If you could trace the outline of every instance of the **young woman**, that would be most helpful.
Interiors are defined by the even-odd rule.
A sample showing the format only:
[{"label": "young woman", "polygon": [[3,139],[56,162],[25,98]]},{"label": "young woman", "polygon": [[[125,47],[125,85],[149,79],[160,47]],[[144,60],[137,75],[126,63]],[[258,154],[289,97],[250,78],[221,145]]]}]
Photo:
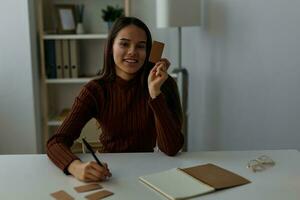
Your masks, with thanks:
[{"label": "young woman", "polygon": [[151,35],[149,30],[145,24],[139,19],[131,17],[122,17],[115,22],[108,37],[104,57],[104,62],[103,69],[100,74],[100,78],[93,80],[86,84],[76,98],[70,113],[59,128],[54,136],[50,138],[47,144],[47,154],[52,161],[67,174],[71,174],[78,179],[84,181],[93,181],[104,180],[111,175],[106,163],[103,168],[95,162],[90,162],[84,163],[75,155],[69,150],[73,143],[80,135],[81,131],[84,126],[91,118],[95,118],[99,122],[102,132],[99,139],[103,147],[98,151],[103,152],[153,152],[156,143],[161,151],[170,156],[174,156],[183,146],[183,136],[181,132],[182,122],[182,114],[178,92],[175,81],[168,75],[167,70],[170,64],[168,60],[164,58],[159,61],[153,66],[148,61],[152,43]]}]

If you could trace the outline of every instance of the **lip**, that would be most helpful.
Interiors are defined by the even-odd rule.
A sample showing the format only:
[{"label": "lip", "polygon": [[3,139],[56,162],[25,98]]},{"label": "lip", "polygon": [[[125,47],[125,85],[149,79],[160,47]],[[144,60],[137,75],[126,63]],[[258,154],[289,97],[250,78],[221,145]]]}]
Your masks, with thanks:
[{"label": "lip", "polygon": [[138,59],[130,58],[126,58],[124,59],[122,60],[128,63],[138,63]]}]

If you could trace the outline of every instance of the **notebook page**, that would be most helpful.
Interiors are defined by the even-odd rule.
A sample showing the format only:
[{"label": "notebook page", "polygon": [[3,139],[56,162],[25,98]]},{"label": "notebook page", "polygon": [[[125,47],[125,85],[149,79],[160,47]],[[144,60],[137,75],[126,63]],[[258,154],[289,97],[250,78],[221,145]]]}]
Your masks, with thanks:
[{"label": "notebook page", "polygon": [[152,174],[139,177],[140,181],[141,181],[155,190],[166,196],[168,198],[174,200],[184,199],[214,191],[214,188],[211,187],[188,175],[182,171],[176,168],[169,170]]}]

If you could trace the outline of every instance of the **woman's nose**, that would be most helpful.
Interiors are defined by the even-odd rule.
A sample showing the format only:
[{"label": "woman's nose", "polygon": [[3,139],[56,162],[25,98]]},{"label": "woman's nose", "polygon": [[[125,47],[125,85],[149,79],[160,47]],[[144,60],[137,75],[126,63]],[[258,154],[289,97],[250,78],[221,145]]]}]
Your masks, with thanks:
[{"label": "woman's nose", "polygon": [[137,52],[135,47],[133,46],[128,49],[128,54],[133,55],[135,55]]}]

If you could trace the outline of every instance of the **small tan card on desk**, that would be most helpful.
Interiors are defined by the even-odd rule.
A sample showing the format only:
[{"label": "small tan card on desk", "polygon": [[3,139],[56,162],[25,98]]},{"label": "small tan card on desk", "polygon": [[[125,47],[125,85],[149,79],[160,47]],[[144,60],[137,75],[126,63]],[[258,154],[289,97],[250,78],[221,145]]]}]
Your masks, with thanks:
[{"label": "small tan card on desk", "polygon": [[93,184],[89,184],[75,187],[73,188],[79,193],[86,192],[99,189],[103,188],[102,186],[96,183],[91,183]]},{"label": "small tan card on desk", "polygon": [[51,193],[51,196],[55,198],[57,200],[74,200],[74,198],[64,191],[62,190],[58,191],[53,193]]},{"label": "small tan card on desk", "polygon": [[151,51],[149,56],[149,60],[151,63],[155,63],[159,61],[161,58],[163,51],[164,47],[164,43],[159,42],[157,41],[153,41]]},{"label": "small tan card on desk", "polygon": [[102,199],[111,195],[113,195],[113,193],[107,190],[103,190],[96,192],[86,196],[84,197],[90,200],[98,200]]}]

